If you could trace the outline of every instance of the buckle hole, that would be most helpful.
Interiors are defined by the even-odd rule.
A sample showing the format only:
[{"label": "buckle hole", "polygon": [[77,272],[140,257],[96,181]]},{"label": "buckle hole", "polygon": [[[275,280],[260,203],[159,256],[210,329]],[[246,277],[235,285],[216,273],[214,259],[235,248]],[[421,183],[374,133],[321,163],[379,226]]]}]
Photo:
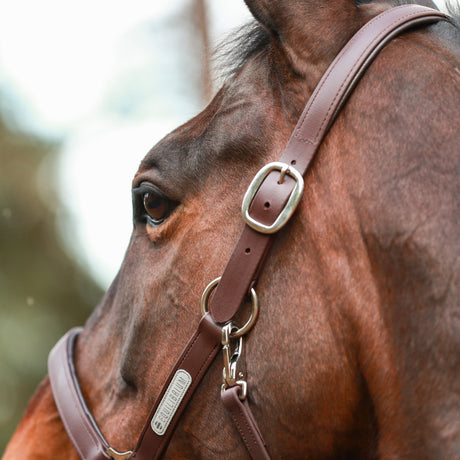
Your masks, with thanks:
[{"label": "buckle hole", "polygon": [[246,254],[250,254],[251,253],[251,249],[250,248],[246,248],[245,251]]},{"label": "buckle hole", "polygon": [[296,160],[292,160],[291,163],[291,165],[296,165]]},{"label": "buckle hole", "polygon": [[270,202],[265,202],[264,206],[266,210],[267,209],[270,208]]}]

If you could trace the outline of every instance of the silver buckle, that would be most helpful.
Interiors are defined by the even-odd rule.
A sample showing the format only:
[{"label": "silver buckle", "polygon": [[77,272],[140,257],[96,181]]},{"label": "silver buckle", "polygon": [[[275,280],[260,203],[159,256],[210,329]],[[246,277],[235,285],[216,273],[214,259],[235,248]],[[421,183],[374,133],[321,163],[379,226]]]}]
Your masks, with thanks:
[{"label": "silver buckle", "polygon": [[124,460],[129,459],[127,458],[133,454],[133,452],[132,451],[128,451],[123,453],[121,453],[117,451],[111,447],[109,447],[106,449],[106,453],[114,460]]},{"label": "silver buckle", "polygon": [[[278,232],[288,221],[294,212],[298,205],[304,189],[304,182],[302,176],[294,167],[281,162],[272,162],[263,167],[256,175],[252,181],[244,197],[242,205],[242,211],[243,217],[248,225],[256,231],[267,234],[272,234]],[[284,176],[287,174],[296,180],[296,184],[284,208],[272,225],[265,225],[252,218],[249,214],[249,209],[256,194],[262,183],[272,170],[279,170],[281,174],[280,177],[280,183],[284,182]]]}]

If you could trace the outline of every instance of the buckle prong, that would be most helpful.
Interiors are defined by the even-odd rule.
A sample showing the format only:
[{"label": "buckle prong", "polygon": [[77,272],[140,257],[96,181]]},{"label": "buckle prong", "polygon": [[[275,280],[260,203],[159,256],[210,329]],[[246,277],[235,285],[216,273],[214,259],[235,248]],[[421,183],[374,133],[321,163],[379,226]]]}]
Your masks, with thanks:
[{"label": "buckle prong", "polygon": [[290,167],[286,163],[281,170],[280,175],[280,177],[278,181],[278,184],[283,184],[284,182],[285,176],[288,171]]}]

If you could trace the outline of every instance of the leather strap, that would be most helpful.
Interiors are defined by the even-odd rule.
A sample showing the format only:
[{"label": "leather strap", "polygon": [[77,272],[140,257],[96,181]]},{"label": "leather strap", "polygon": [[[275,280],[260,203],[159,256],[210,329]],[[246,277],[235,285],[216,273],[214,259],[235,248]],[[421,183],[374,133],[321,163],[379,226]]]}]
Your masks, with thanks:
[{"label": "leather strap", "polygon": [[[160,458],[169,441],[182,413],[196,388],[221,347],[222,329],[214,323],[209,314],[205,314],[201,320],[197,330],[185,348],[167,380],[149,415],[136,447],[134,457],[139,460],[150,460]],[[173,394],[175,390],[171,383],[179,371],[186,371],[192,379],[190,385],[180,401],[178,406],[170,409],[175,411],[172,417],[168,420],[171,415],[167,413],[161,418],[161,404],[168,404],[165,395],[169,389]],[[164,418],[169,422],[163,431],[162,427],[155,432],[153,427],[157,423],[163,423]]]},{"label": "leather strap", "polygon": [[270,457],[266,449],[266,445],[258,426],[250,409],[247,398],[241,401],[240,396],[241,388],[237,385],[222,392],[221,397],[224,406],[234,423],[240,435],[243,440],[250,455],[253,460],[269,460]]},{"label": "leather strap", "polygon": [[[60,415],[66,430],[80,457],[84,460],[109,460],[115,458],[135,458],[139,460],[159,458],[167,445],[175,427],[182,413],[206,371],[220,349],[222,333],[221,328],[214,324],[208,313],[201,320],[197,330],[188,343],[161,392],[147,419],[135,450],[131,456],[120,454],[111,448],[98,427],[88,408],[81,392],[75,370],[73,358],[73,350],[75,342],[82,329],[77,327],[69,331],[55,346],[49,355],[48,368],[53,395]],[[155,419],[155,413],[177,372],[187,372],[190,377],[190,382],[171,418],[163,433],[160,435],[153,431],[152,423]],[[164,418],[160,417],[160,421],[164,423]],[[168,411],[168,406],[162,415]]]},{"label": "leather strap", "polygon": [[106,453],[109,445],[100,431],[85,402],[77,379],[73,362],[73,350],[76,339],[82,328],[73,328],[55,345],[49,356],[48,365],[49,377],[54,398],[65,428],[80,457],[85,460],[108,460],[112,458]]},{"label": "leather strap", "polygon": [[[212,317],[208,314],[203,317],[196,332],[187,345],[165,384],[149,415],[134,452],[129,458],[148,460],[160,458],[188,401],[219,350],[221,341],[221,328],[213,322],[224,324],[233,318],[251,287],[255,285],[274,238],[245,226],[211,300],[210,310]],[[302,175],[306,173],[321,142],[345,99],[375,55],[391,38],[412,26],[431,23],[448,17],[444,14],[432,9],[416,5],[404,5],[384,12],[365,25],[337,56],[320,82],[308,103],[281,158],[282,162],[295,167]],[[86,460],[99,460],[111,458],[105,451],[108,445],[87,408],[78,385],[72,358],[73,343],[78,332],[69,332],[50,353],[49,370],[54,397],[65,427],[80,456]],[[288,200],[294,185],[294,179],[286,175],[284,182],[279,184],[280,172],[271,172],[260,186],[250,208],[250,216],[267,225],[273,223]],[[257,441],[246,443],[249,451],[256,458],[268,458],[261,448],[264,443],[247,404],[235,400],[236,389],[228,389],[224,394],[223,401],[237,425],[249,425],[248,429],[239,430],[245,438],[253,438]]]},{"label": "leather strap", "polygon": [[[447,19],[446,15],[436,10],[416,5],[404,5],[386,11],[376,17],[362,27],[337,56],[324,75],[307,104],[282,156],[280,161],[297,169],[302,175],[306,173],[326,133],[349,93],[375,56],[394,36],[415,25],[432,23],[441,19]],[[234,317],[250,288],[255,286],[264,261],[267,256],[274,235],[262,234],[245,225],[243,231],[211,300],[210,310],[215,322],[224,323]],[[294,180],[287,176],[282,185],[278,183],[280,175],[278,171],[273,171],[261,185],[250,209],[251,216],[268,226],[273,223],[283,208],[293,188]]]}]

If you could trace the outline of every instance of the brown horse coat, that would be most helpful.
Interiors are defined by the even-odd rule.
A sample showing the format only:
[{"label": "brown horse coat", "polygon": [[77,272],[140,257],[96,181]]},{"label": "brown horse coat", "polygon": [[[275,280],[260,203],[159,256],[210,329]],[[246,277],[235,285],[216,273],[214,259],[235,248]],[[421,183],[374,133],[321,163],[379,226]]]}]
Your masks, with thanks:
[{"label": "brown horse coat", "polygon": [[[273,458],[354,459],[385,458],[460,459],[460,347],[459,142],[460,64],[458,31],[453,24],[439,24],[405,34],[388,45],[366,73],[327,136],[306,179],[306,190],[295,219],[279,236],[257,288],[262,309],[257,326],[248,338],[245,358],[249,377],[250,403]],[[202,113],[167,136],[148,153],[133,181],[134,188],[146,183],[159,189],[174,209],[160,225],[147,221],[144,206],[135,200],[134,230],[123,264],[109,291],[88,321],[77,345],[76,365],[85,398],[107,440],[118,450],[133,448],[146,417],[168,373],[199,320],[199,298],[208,282],[221,274],[242,226],[239,207],[248,183],[262,165],[278,159],[304,105],[329,63],[358,28],[388,4],[357,5],[349,0],[245,0],[258,22],[258,44]],[[216,361],[200,386],[182,420],[165,455],[169,458],[245,458],[246,450],[218,401],[222,362]],[[6,452],[4,459],[77,458],[56,411],[47,379],[37,391]]]}]

